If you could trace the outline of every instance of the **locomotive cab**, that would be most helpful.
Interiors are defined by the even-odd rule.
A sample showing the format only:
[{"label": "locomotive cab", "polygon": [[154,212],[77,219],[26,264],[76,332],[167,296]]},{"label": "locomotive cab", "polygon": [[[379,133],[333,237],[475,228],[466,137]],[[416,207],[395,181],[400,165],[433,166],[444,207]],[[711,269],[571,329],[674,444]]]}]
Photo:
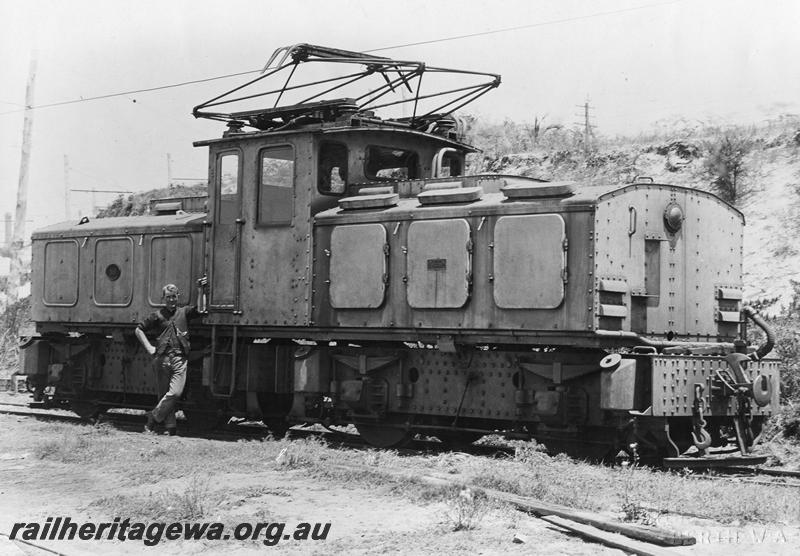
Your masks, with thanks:
[{"label": "locomotive cab", "polygon": [[[227,132],[223,138],[194,143],[209,148],[209,212],[206,222],[206,261],[210,287],[209,306],[211,324],[288,325],[307,326],[310,322],[312,294],[311,283],[312,220],[315,215],[336,205],[341,198],[356,195],[366,186],[396,189],[398,182],[460,175],[465,165],[465,155],[476,150],[456,140],[451,125],[440,132],[441,123],[433,122],[430,133],[360,115],[331,116],[332,120],[297,126],[285,131]],[[248,276],[242,274],[243,263]]]}]

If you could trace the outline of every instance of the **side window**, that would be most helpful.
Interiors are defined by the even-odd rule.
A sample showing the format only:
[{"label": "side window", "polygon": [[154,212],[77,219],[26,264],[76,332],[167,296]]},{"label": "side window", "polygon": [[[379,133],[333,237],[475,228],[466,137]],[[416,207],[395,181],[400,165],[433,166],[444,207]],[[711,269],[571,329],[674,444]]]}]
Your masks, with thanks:
[{"label": "side window", "polygon": [[318,189],[322,194],[337,195],[342,195],[345,191],[347,180],[348,151],[346,146],[342,144],[332,143],[323,143],[320,148],[318,163]]},{"label": "side window", "polygon": [[237,195],[239,188],[239,154],[224,154],[219,158],[218,177],[218,186],[220,194],[219,199],[218,222],[233,222],[238,216],[238,202]]},{"label": "side window", "polygon": [[365,174],[368,179],[378,181],[412,179],[418,179],[419,157],[416,152],[385,147],[369,146],[366,151],[366,163]]},{"label": "side window", "polygon": [[260,176],[257,221],[258,225],[290,225],[293,217],[294,179],[294,155],[293,148],[287,145],[262,149],[260,156]]}]

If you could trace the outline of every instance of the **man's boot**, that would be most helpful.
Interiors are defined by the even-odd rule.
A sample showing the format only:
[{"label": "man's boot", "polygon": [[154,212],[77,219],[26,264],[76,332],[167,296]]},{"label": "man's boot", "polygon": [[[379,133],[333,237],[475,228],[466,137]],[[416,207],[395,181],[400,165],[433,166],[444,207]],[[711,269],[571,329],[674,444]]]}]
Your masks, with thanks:
[{"label": "man's boot", "polygon": [[147,421],[144,430],[145,433],[156,433],[157,422],[152,414],[153,413],[149,411],[145,413]]}]

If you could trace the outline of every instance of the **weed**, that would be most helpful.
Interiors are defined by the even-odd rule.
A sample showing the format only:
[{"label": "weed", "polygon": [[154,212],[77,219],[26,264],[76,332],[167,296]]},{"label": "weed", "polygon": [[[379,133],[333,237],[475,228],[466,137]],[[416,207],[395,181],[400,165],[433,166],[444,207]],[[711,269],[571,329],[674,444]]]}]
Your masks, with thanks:
[{"label": "weed", "polygon": [[627,500],[621,507],[623,514],[622,520],[628,522],[640,523],[644,525],[652,526],[656,526],[660,514],[654,514],[640,503],[636,501]]},{"label": "weed", "polygon": [[326,454],[326,445],[322,440],[312,437],[303,440],[281,441],[285,445],[275,458],[275,464],[280,468],[290,469],[307,466],[323,461],[329,457]]},{"label": "weed", "polygon": [[33,449],[34,455],[40,459],[47,459],[64,463],[74,463],[95,462],[105,457],[109,452],[110,445],[106,437],[108,433],[101,428],[98,433],[90,429],[89,432],[64,431],[59,438],[45,440],[35,445]]},{"label": "weed", "polygon": [[182,517],[181,519],[194,519],[203,517],[210,506],[210,477],[194,475],[190,478],[189,483],[185,491],[181,494],[177,494],[175,498],[176,506]]},{"label": "weed", "polygon": [[541,464],[549,462],[551,459],[546,452],[545,446],[534,441],[529,441],[525,442],[521,441],[514,441],[512,444],[514,448],[514,460],[526,464]]},{"label": "weed", "polygon": [[453,526],[453,531],[470,530],[476,528],[487,512],[489,508],[488,498],[482,490],[474,490],[466,486],[457,487],[451,488],[446,502],[448,509],[446,516]]},{"label": "weed", "polygon": [[189,480],[185,489],[180,493],[169,488],[159,492],[151,492],[146,495],[117,495],[95,501],[92,505],[102,508],[112,515],[120,515],[129,516],[146,520],[161,520],[182,521],[195,520],[206,516],[209,510],[217,504],[219,496],[213,493],[210,488],[210,476],[193,475]]},{"label": "weed", "polygon": [[399,487],[395,489],[399,494],[404,496],[415,503],[421,504],[425,504],[442,500],[447,499],[450,493],[451,487],[443,486],[436,486],[420,484],[414,489]]},{"label": "weed", "polygon": [[764,438],[771,439],[780,436],[792,439],[800,439],[800,403],[790,401],[781,407],[772,417],[767,424],[764,431]]}]

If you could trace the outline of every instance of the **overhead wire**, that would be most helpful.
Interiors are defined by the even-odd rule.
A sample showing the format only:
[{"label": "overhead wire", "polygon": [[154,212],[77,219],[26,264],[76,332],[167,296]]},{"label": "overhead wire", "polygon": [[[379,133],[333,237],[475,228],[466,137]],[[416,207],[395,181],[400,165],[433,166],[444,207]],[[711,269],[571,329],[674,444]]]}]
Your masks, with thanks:
[{"label": "overhead wire", "polygon": [[38,105],[0,113],[0,116],[8,114],[17,113],[30,109],[30,110],[60,106],[104,99],[129,95],[139,93],[150,92],[167,89],[202,83],[260,72],[260,70],[251,70],[213,77],[187,81],[173,84],[152,87],[89,97]]},{"label": "overhead wire", "polygon": [[[597,17],[602,17],[658,7],[682,2],[684,0],[668,0],[666,1],[584,15],[558,19],[511,27],[416,42],[364,50],[367,53],[452,41],[481,36],[496,34],[589,19]],[[32,106],[4,112],[0,112],[0,116],[23,112],[27,110],[47,108],[124,96],[133,94],[156,91],[230,78],[256,73],[260,73],[262,68],[240,72],[164,85],[88,97]]]},{"label": "overhead wire", "polygon": [[668,0],[668,1],[603,12],[553,20],[499,29],[454,36],[450,37],[383,47],[364,51],[368,53],[408,47],[432,44],[475,37],[514,31],[544,26],[570,22],[630,12],[645,9],[678,3],[683,0]]}]

